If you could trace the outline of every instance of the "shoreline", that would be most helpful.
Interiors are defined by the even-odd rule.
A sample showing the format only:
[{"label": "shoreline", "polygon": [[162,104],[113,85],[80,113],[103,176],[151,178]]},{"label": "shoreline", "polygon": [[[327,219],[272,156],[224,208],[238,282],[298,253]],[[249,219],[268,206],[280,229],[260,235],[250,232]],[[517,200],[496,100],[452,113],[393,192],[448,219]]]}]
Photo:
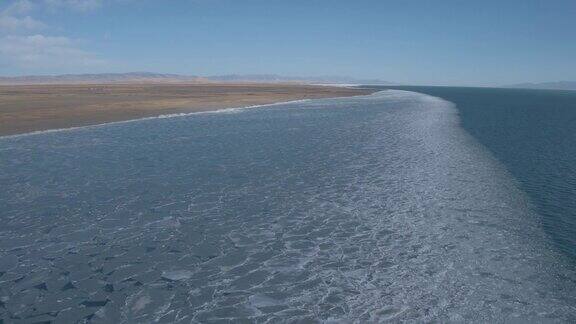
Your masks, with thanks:
[{"label": "shoreline", "polygon": [[377,90],[346,87],[310,85],[282,84],[79,84],[75,85],[60,84],[56,85],[22,85],[0,86],[0,138],[10,137],[99,125],[151,118],[162,118],[167,115],[190,114],[269,105],[301,100],[355,96],[373,94]]},{"label": "shoreline", "polygon": [[[229,107],[211,110],[197,111],[156,115],[132,119],[120,120],[101,123],[67,127],[65,128],[59,128],[40,130],[23,133],[4,135],[0,135],[0,140],[24,137],[57,132],[63,132],[96,127],[100,127],[110,125],[129,123],[147,120],[182,117],[200,114],[214,114],[232,112],[241,110],[265,107],[294,103],[305,102],[309,100],[315,100],[313,99],[302,99],[298,100],[284,101],[265,104],[247,106]],[[340,97],[328,97],[334,99]]]}]

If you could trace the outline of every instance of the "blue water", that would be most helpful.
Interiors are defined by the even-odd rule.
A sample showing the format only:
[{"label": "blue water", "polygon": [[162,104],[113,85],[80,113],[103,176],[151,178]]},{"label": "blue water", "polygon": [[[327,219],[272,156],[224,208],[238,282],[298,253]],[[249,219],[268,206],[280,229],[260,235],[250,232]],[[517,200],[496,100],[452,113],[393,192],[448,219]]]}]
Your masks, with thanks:
[{"label": "blue water", "polygon": [[340,99],[326,99],[226,112],[144,120],[0,139],[0,318],[6,322],[81,321],[112,323],[181,322],[378,322],[382,321],[493,322],[574,322],[576,318],[576,276],[572,265],[542,225],[542,216],[509,167],[472,132],[465,131],[466,116],[445,97],[389,89],[369,96]]},{"label": "blue water", "polygon": [[400,87],[407,89],[441,97],[456,104],[465,130],[492,152],[497,159],[505,165],[519,183],[522,190],[528,194],[538,214],[543,227],[558,249],[565,253],[571,260],[576,261],[576,91],[512,89],[430,87]]}]

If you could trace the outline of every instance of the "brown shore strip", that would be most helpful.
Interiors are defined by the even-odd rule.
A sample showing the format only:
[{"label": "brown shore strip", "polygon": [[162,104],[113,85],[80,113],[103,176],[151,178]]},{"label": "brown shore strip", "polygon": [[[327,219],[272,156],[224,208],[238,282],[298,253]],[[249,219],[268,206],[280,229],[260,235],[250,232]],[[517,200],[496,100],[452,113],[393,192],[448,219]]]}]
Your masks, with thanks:
[{"label": "brown shore strip", "polygon": [[0,136],[18,134],[36,131],[90,125],[141,118],[173,113],[209,111],[230,107],[237,107],[295,100],[350,96],[370,94],[372,90],[337,87],[289,84],[81,84],[77,85],[8,85],[0,86]]}]

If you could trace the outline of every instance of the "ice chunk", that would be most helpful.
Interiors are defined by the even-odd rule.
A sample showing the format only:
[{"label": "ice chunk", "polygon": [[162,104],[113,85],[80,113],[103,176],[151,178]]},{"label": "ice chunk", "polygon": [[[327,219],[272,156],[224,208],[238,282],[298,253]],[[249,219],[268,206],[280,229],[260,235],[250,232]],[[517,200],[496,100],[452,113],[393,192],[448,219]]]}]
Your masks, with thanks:
[{"label": "ice chunk", "polygon": [[176,281],[187,279],[191,278],[193,273],[191,271],[187,270],[174,270],[172,271],[164,271],[162,274],[162,278],[169,280]]}]

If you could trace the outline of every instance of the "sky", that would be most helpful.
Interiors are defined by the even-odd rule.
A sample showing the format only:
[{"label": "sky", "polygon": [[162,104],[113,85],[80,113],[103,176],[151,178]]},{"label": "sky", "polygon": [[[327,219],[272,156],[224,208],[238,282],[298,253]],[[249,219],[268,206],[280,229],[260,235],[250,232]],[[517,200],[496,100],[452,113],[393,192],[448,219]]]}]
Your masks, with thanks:
[{"label": "sky", "polygon": [[341,75],[359,78],[375,78],[405,84],[490,86],[527,82],[576,80],[576,0],[394,0],[130,0],[0,0],[0,75],[6,76],[46,74],[123,72],[143,71],[197,75],[250,74],[277,74],[289,76],[310,76]]}]

